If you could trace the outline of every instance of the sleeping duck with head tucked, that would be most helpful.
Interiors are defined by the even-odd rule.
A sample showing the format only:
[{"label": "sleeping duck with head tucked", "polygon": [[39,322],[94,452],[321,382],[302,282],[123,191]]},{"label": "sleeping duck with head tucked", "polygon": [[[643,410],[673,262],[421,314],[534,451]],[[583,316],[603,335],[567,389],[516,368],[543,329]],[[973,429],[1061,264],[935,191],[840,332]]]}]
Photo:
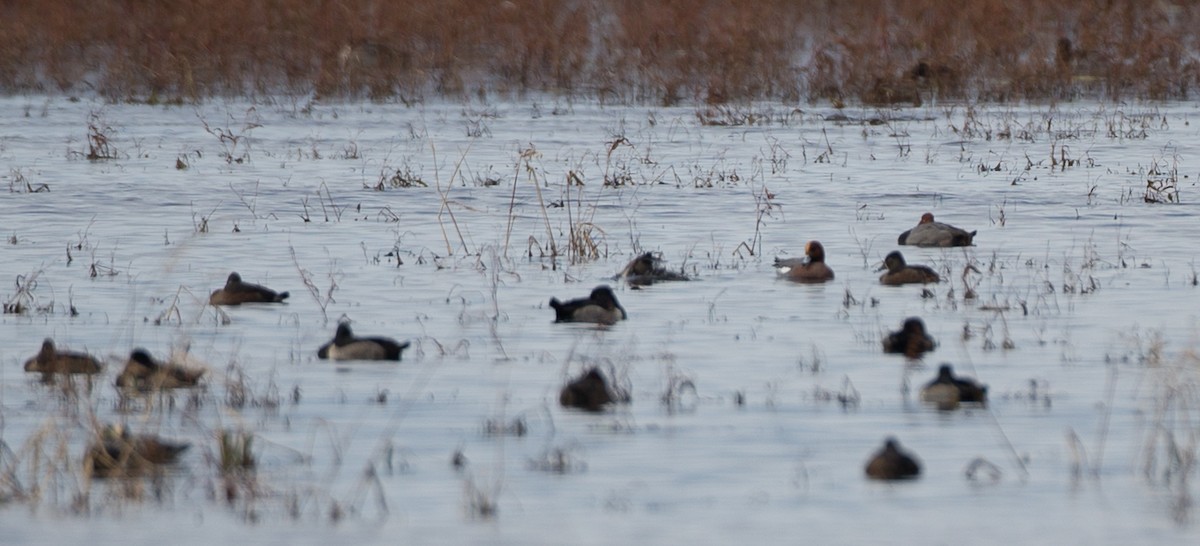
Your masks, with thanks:
[{"label": "sleeping duck with head tucked", "polygon": [[925,247],[956,247],[973,245],[973,241],[976,231],[968,232],[960,228],[947,224],[935,221],[932,213],[927,212],[922,215],[918,225],[902,233],[898,239],[898,244]]}]

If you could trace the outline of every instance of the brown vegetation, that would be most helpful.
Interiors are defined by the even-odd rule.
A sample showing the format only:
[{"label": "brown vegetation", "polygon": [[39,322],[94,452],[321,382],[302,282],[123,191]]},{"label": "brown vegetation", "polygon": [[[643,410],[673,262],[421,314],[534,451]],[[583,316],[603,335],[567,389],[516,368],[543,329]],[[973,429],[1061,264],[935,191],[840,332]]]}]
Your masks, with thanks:
[{"label": "brown vegetation", "polygon": [[9,92],[40,91],[94,92],[120,100],[194,100],[210,96],[314,92],[321,96],[417,100],[429,95],[541,92],[577,94],[621,102],[726,102],[751,99],[814,100],[875,103],[920,102],[920,96],[995,100],[1071,98],[1075,96],[1161,98],[1184,97],[1197,81],[1197,35],[1191,31],[1200,20],[1200,6],[1169,0],[1071,0],[1049,3],[1032,0],[983,0],[974,2],[849,0],[845,1],[627,0],[505,0],[487,3],[464,0],[413,0],[404,2],[271,0],[237,3],[202,0],[143,2],[131,0],[51,0],[0,4],[0,88]]}]

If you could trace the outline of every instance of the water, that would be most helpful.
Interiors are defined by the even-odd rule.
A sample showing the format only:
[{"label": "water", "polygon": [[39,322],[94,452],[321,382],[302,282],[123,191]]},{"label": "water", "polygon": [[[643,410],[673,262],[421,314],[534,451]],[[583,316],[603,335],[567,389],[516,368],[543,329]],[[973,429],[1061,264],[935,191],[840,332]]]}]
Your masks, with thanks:
[{"label": "water", "polygon": [[[717,121],[769,120],[755,125],[704,125],[693,108],[616,107],[548,99],[481,105],[307,104],[303,99],[168,107],[11,96],[0,101],[0,180],[13,190],[0,198],[1,280],[6,303],[36,274],[28,314],[0,316],[3,467],[31,497],[4,503],[0,531],[19,542],[140,538],[200,543],[248,535],[266,543],[321,539],[463,543],[774,542],[783,537],[835,542],[965,536],[973,542],[1156,542],[1196,539],[1193,484],[1168,471],[1166,433],[1194,457],[1196,364],[1195,208],[1194,105],[929,106],[896,112],[757,105],[717,113]],[[77,465],[96,419],[194,443],[170,479],[135,500],[113,482],[81,483]],[[584,296],[642,250],[653,250],[699,279],[616,291],[631,319],[610,328],[553,324],[548,299]],[[132,347],[165,356],[174,348],[210,370],[207,391],[141,400],[122,410],[112,382]],[[902,249],[910,263],[929,263],[949,280],[927,289],[878,285],[880,260],[924,212],[979,233],[972,249]],[[44,338],[103,357],[108,367],[91,392],[72,402],[20,371]],[[314,358],[341,316],[352,319],[356,333],[411,340],[402,363],[334,365]],[[599,416],[558,407],[558,387],[592,363],[616,371],[633,400]],[[942,361],[990,385],[990,407],[947,413],[920,405],[916,392]],[[256,488],[226,503],[215,462],[221,428],[255,434]],[[230,272],[292,294],[286,305],[228,308],[229,325],[204,301]],[[861,470],[870,455],[892,434],[923,461],[923,477],[902,485],[868,482]],[[772,258],[798,255],[812,238],[823,242],[837,278],[826,285],[796,285],[775,279]],[[879,352],[879,339],[908,316],[921,316],[941,346],[919,363]],[[89,119],[103,130],[115,159],[87,161]],[[1175,183],[1182,203],[1146,204],[1147,180]],[[33,465],[35,446],[61,454],[54,472]],[[599,256],[571,260],[571,227]],[[975,460],[993,464],[999,476],[966,473]],[[495,517],[481,517],[475,498],[495,505]],[[488,433],[520,422],[524,436]],[[469,463],[460,471],[449,463],[459,450]],[[390,187],[394,176],[428,186]]]}]

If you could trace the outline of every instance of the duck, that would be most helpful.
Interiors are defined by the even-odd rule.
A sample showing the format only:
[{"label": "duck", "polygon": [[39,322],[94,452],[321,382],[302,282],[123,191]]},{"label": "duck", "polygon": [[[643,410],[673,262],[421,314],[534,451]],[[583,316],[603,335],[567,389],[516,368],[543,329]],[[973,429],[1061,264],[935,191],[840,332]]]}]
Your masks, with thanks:
[{"label": "duck", "polygon": [[875,453],[868,462],[865,468],[866,475],[871,479],[882,480],[895,480],[912,479],[919,476],[921,469],[920,462],[913,456],[900,449],[898,441],[893,437],[888,437],[885,442],[884,447]]},{"label": "duck", "polygon": [[656,282],[671,281],[687,281],[692,279],[683,273],[666,270],[664,266],[664,261],[661,256],[651,252],[645,252],[636,257],[627,264],[620,273],[613,277],[613,280],[623,280],[634,287],[648,286]]},{"label": "duck", "polygon": [[880,278],[880,282],[885,285],[894,286],[909,284],[923,284],[940,282],[940,277],[933,269],[922,265],[908,265],[900,251],[892,251],[884,258],[884,266],[879,270],[888,270]]},{"label": "duck", "polygon": [[337,327],[334,338],[320,347],[317,353],[318,358],[336,360],[385,360],[400,361],[403,350],[411,345],[408,341],[400,343],[390,338],[382,337],[355,337],[348,323],[342,321]]},{"label": "duck", "polygon": [[605,284],[593,289],[588,297],[570,300],[563,302],[553,297],[548,304],[556,311],[556,322],[586,322],[602,324],[614,324],[618,321],[626,319],[627,315],[624,309],[618,302],[611,288]]},{"label": "duck", "polygon": [[942,364],[939,368],[938,375],[936,379],[926,384],[920,391],[920,397],[923,402],[935,404],[941,409],[947,410],[957,408],[962,402],[986,404],[987,387],[979,384],[976,380],[954,376],[951,364]]},{"label": "duck", "polygon": [[609,387],[607,381],[603,375],[596,367],[589,369],[579,377],[567,383],[560,391],[559,399],[560,405],[592,412],[598,412],[603,411],[605,405],[615,402],[616,399]]},{"label": "duck", "polygon": [[101,478],[116,477],[136,477],[146,473],[158,466],[174,463],[183,452],[190,448],[190,443],[168,441],[154,435],[131,435],[122,425],[105,425],[100,434],[100,438],[89,447],[84,457],[84,467],[92,476]]},{"label": "duck", "polygon": [[805,246],[805,258],[776,259],[774,264],[780,277],[793,281],[803,283],[820,283],[829,281],[834,278],[834,272],[825,262],[825,254],[823,246],[820,242],[814,240],[808,242]]},{"label": "duck", "polygon": [[85,353],[58,350],[52,338],[45,338],[38,354],[24,362],[24,371],[29,372],[39,372],[45,374],[96,374],[102,370],[102,365],[98,359]]},{"label": "duck", "polygon": [[927,212],[922,215],[918,225],[900,234],[898,241],[898,245],[909,245],[923,247],[949,247],[972,246],[976,231],[968,232],[960,228],[947,224],[935,221],[933,213]]},{"label": "duck", "polygon": [[171,389],[195,387],[206,372],[202,369],[191,369],[175,364],[158,362],[143,347],[133,350],[123,370],[117,378],[115,385],[120,388],[131,388],[143,391],[159,389]]},{"label": "duck", "polygon": [[209,303],[213,305],[239,305],[245,303],[277,303],[282,302],[289,297],[288,291],[278,292],[257,284],[243,282],[238,272],[231,272],[224,287],[213,292],[210,296]]},{"label": "duck", "polygon": [[903,321],[901,330],[889,333],[882,341],[883,351],[887,353],[901,353],[910,358],[916,358],[926,352],[934,350],[936,346],[935,340],[927,334],[923,321],[917,317],[910,317]]}]

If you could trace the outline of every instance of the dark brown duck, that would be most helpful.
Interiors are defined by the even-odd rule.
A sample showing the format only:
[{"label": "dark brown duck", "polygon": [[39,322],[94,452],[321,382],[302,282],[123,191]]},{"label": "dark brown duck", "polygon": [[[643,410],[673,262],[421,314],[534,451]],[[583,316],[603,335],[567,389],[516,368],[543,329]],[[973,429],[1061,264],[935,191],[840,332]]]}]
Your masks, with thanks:
[{"label": "dark brown duck", "polygon": [[880,282],[885,285],[921,284],[941,282],[937,273],[927,266],[919,265],[908,265],[900,251],[892,251],[885,257],[883,269],[888,270],[880,278]]},{"label": "dark brown duck", "polygon": [[571,407],[593,412],[598,412],[603,410],[605,406],[616,401],[614,396],[604,376],[595,368],[590,368],[584,374],[565,385],[560,391],[560,404],[565,407]]},{"label": "dark brown duck", "polygon": [[884,480],[895,480],[910,479],[918,477],[921,470],[919,461],[915,457],[900,449],[898,442],[893,436],[886,439],[884,447],[875,453],[868,462],[865,468],[866,475],[871,479]]},{"label": "dark brown duck", "polygon": [[665,268],[663,259],[657,254],[650,252],[646,252],[631,260],[620,273],[615,276],[614,280],[620,279],[635,287],[648,286],[657,282],[670,281],[683,281],[692,280],[688,276],[680,272],[671,271]]},{"label": "dark brown duck", "polygon": [[196,386],[205,373],[204,369],[191,369],[171,363],[165,363],[157,361],[144,349],[138,348],[132,352],[123,370],[116,380],[116,386],[123,388],[132,388],[144,391],[162,389],[188,388]]},{"label": "dark brown duck", "polygon": [[99,360],[86,353],[58,350],[52,339],[45,338],[38,354],[24,362],[24,371],[29,372],[39,372],[45,374],[97,374],[103,369]]},{"label": "dark brown duck", "polygon": [[238,273],[232,272],[228,277],[224,287],[213,292],[210,296],[210,305],[239,305],[245,303],[277,303],[282,302],[290,296],[288,292],[278,292],[257,284],[244,282]]},{"label": "dark brown duck", "polygon": [[901,353],[910,358],[916,358],[924,353],[936,349],[936,342],[926,331],[923,321],[916,317],[911,317],[904,320],[901,330],[889,333],[882,341],[883,351],[887,353]]}]

